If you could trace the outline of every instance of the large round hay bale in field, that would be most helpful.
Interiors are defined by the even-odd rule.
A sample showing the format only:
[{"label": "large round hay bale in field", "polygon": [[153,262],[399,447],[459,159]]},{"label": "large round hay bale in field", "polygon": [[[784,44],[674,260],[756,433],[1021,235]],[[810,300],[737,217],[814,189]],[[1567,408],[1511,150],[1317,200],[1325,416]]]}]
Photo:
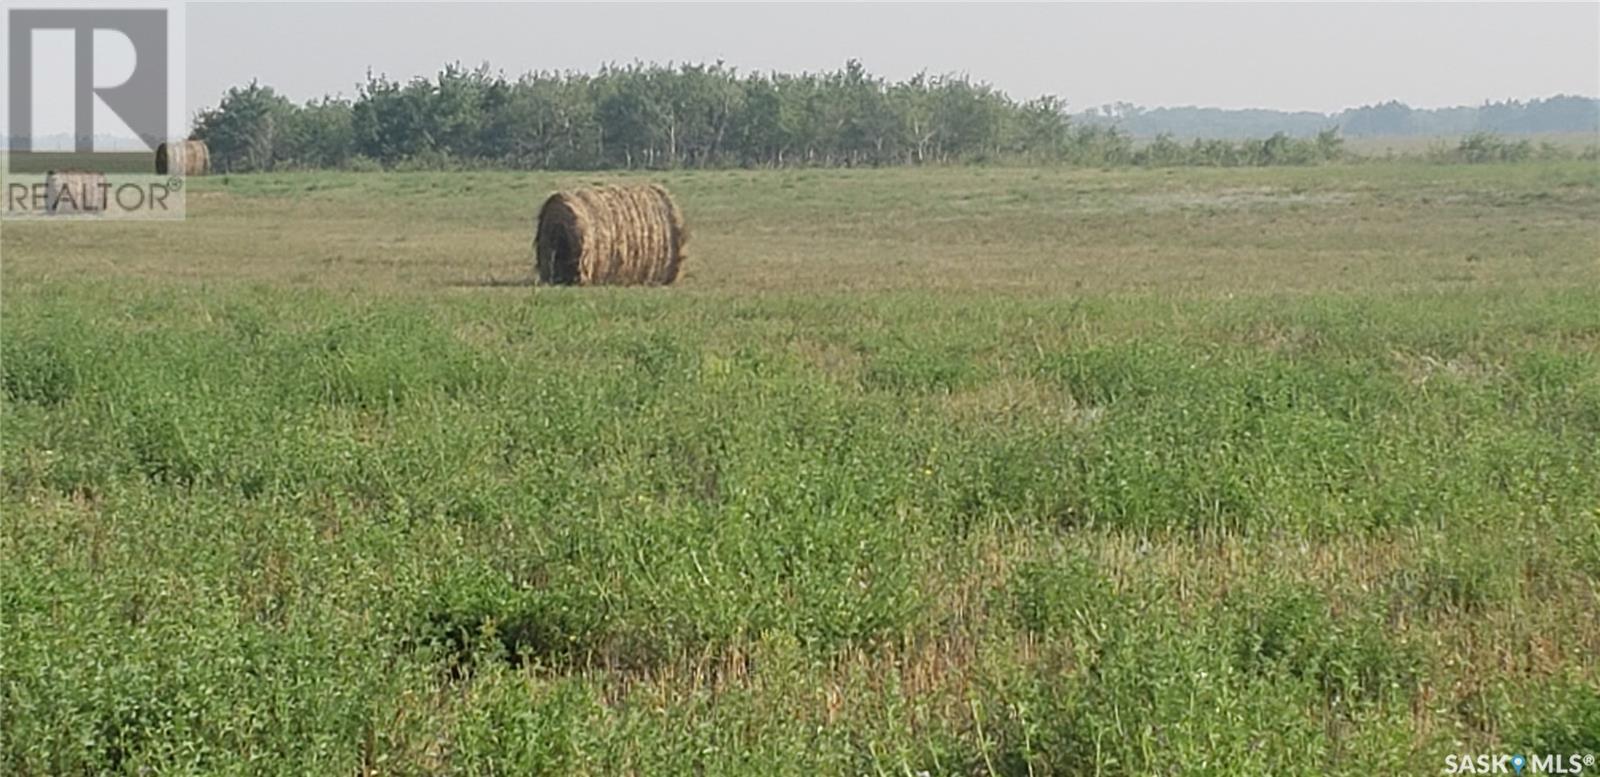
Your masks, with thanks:
[{"label": "large round hay bale in field", "polygon": [[155,172],[160,175],[169,175],[198,176],[208,174],[210,170],[209,149],[203,140],[184,140],[159,144],[156,150],[155,161]]},{"label": "large round hay bale in field", "polygon": [[535,242],[536,270],[540,283],[568,285],[666,285],[675,282],[684,261],[687,236],[680,209],[665,188],[655,184],[639,186],[606,186],[555,193],[547,199],[539,212]]},{"label": "large round hay bale in field", "polygon": [[108,187],[105,173],[97,172],[65,170],[47,172],[45,183],[45,209],[48,214],[59,214],[101,212],[105,210]]}]

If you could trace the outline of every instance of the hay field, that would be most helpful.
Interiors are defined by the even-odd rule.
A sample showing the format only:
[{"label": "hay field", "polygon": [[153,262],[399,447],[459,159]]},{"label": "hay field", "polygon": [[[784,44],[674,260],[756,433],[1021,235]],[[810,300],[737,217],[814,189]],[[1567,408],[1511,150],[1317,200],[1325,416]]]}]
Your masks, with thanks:
[{"label": "hay field", "polygon": [[[1404,163],[1264,170],[959,169],[686,173],[657,176],[518,174],[293,174],[196,178],[185,224],[4,224],[0,239],[0,472],[0,772],[17,775],[76,773],[555,774],[1437,774],[1447,753],[1600,753],[1600,167],[1542,162],[1458,167]],[[681,204],[695,242],[677,286],[663,289],[529,287],[534,213],[556,188],[663,181]]]}]

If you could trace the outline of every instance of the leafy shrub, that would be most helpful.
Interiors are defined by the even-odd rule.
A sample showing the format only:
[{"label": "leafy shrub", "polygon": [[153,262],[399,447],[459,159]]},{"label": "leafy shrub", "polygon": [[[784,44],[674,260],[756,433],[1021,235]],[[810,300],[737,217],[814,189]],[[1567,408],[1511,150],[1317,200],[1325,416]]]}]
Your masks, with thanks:
[{"label": "leafy shrub", "polygon": [[1376,622],[1357,618],[1333,618],[1327,600],[1314,590],[1292,587],[1263,594],[1241,595],[1228,606],[1236,619],[1233,658],[1239,671],[1266,674],[1278,673],[1314,683],[1332,704],[1348,705],[1384,699],[1396,693],[1407,694],[1415,685],[1421,668],[1413,652],[1389,643]]},{"label": "leafy shrub", "polygon": [[1515,162],[1525,161],[1533,155],[1534,148],[1530,140],[1509,141],[1493,133],[1485,132],[1475,132],[1466,136],[1453,148],[1443,151],[1435,151],[1433,157],[1439,161],[1468,163]]},{"label": "leafy shrub", "polygon": [[1016,570],[1010,586],[1014,614],[1025,627],[1045,635],[1078,633],[1084,625],[1098,622],[1103,616],[1102,610],[1113,605],[1110,582],[1103,576],[1087,556],[1070,554],[1065,557],[1025,563]]},{"label": "leafy shrub", "polygon": [[1390,580],[1389,587],[1401,606],[1416,609],[1424,613],[1471,614],[1514,598],[1519,590],[1517,571],[1509,566],[1507,558],[1498,548],[1477,543],[1441,542],[1427,545],[1418,566],[1399,569]]},{"label": "leafy shrub", "polygon": [[1523,713],[1523,719],[1507,737],[1507,743],[1531,753],[1554,754],[1600,754],[1600,688],[1590,685],[1566,682],[1556,682],[1540,688],[1526,700],[1531,702]]},{"label": "leafy shrub", "polygon": [[72,397],[80,383],[77,365],[61,341],[39,341],[12,335],[0,339],[3,345],[0,355],[0,381],[6,393],[14,400],[49,406],[59,405]]}]

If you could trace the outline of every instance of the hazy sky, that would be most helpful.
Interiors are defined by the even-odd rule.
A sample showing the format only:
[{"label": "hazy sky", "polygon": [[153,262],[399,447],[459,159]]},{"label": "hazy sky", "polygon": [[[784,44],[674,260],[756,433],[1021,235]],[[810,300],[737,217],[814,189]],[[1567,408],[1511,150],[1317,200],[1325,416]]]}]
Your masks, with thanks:
[{"label": "hazy sky", "polygon": [[626,5],[383,3],[323,4],[197,4],[189,6],[187,98],[191,111],[214,104],[226,88],[257,78],[299,101],[331,92],[352,95],[367,69],[401,79],[435,73],[444,62],[485,63],[514,76],[533,69],[594,69],[604,61],[724,61],[743,70],[803,71],[836,68],[848,58],[859,58],[872,72],[898,79],[924,69],[934,72],[964,71],[1022,98],[1054,92],[1075,111],[1119,100],[1145,105],[1194,105],[1331,111],[1392,98],[1426,108],[1567,93],[1600,95],[1600,2],[1572,4],[1235,4],[887,5],[699,4]]}]

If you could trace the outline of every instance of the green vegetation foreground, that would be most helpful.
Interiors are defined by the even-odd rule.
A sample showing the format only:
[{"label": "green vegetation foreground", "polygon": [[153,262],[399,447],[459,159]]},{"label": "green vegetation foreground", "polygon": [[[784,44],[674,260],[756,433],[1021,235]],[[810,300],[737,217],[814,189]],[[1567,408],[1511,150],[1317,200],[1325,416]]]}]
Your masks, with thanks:
[{"label": "green vegetation foreground", "polygon": [[7,773],[557,773],[1306,774],[1437,773],[1447,753],[1600,753],[1600,168],[1571,162],[1482,166],[1403,165],[1231,171],[964,169],[666,174],[695,231],[686,278],[674,289],[530,289],[532,212],[551,188],[624,176],[466,174],[236,176],[195,181],[189,222],[172,225],[4,225],[0,589],[0,771]]}]

